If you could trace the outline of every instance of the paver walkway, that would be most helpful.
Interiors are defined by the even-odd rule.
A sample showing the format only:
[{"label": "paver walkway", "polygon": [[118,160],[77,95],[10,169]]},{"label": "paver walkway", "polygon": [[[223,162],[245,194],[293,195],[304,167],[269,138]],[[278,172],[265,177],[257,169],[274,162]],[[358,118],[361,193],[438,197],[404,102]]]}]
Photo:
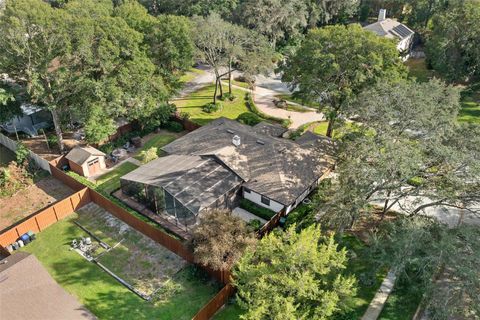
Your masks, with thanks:
[{"label": "paver walkway", "polygon": [[388,297],[393,290],[396,279],[396,275],[393,271],[389,271],[387,275],[383,281],[380,287],[365,313],[361,319],[362,320],[376,320],[379,316],[381,312]]}]

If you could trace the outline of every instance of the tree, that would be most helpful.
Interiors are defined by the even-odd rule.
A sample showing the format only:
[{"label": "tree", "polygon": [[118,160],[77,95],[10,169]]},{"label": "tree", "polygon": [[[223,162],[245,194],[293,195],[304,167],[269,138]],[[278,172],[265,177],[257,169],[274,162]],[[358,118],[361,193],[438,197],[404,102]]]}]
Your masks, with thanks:
[{"label": "tree", "polygon": [[239,1],[237,0],[185,0],[181,1],[173,0],[139,0],[143,5],[148,8],[151,13],[157,15],[162,14],[166,14],[190,16],[198,15],[207,16],[211,13],[215,12],[219,14],[223,17],[227,17],[230,16],[237,5]]},{"label": "tree", "polygon": [[309,16],[308,17],[308,24],[309,28],[313,28],[317,26],[322,26],[327,24],[331,22],[339,20],[343,18],[353,17],[357,13],[360,4],[360,0],[310,0],[306,1],[308,9]]},{"label": "tree", "polygon": [[90,113],[85,124],[84,131],[85,129],[85,140],[90,143],[100,143],[104,141],[117,130],[115,123],[112,118],[106,117],[101,106],[99,105],[95,105],[90,107]]},{"label": "tree", "polygon": [[471,0],[450,8],[435,16],[433,18],[431,35],[427,38],[426,48],[427,58],[432,67],[446,78],[452,81],[468,81],[477,79],[480,75],[480,40],[478,36],[480,32],[480,6],[478,1]]},{"label": "tree", "polygon": [[244,251],[255,243],[255,236],[248,230],[244,221],[228,212],[219,210],[213,210],[201,216],[199,225],[193,230],[192,243],[196,262],[209,267],[215,270],[229,270],[232,265],[239,259]]},{"label": "tree", "polygon": [[4,86],[0,83],[0,123],[4,123],[10,121],[13,117],[22,115],[21,104],[16,95],[13,89],[9,86]]},{"label": "tree", "polygon": [[237,296],[240,306],[247,311],[242,318],[247,319],[330,319],[334,313],[345,311],[356,292],[354,277],[342,275],[347,259],[346,249],[339,250],[332,235],[323,237],[319,226],[310,226],[298,233],[295,232],[295,225],[285,231],[277,234],[272,233],[262,239],[258,244],[255,250],[249,248],[239,261],[233,271],[234,282],[238,290]]},{"label": "tree", "polygon": [[435,221],[421,217],[411,218],[405,218],[399,217],[396,221],[386,224],[374,235],[371,248],[371,257],[378,263],[379,267],[394,266],[397,276],[397,283],[403,283],[407,286],[414,286],[423,293],[422,305],[432,319],[470,318],[480,312],[480,274],[476,266],[480,263],[480,232],[478,227],[462,225],[450,228]]},{"label": "tree", "polygon": [[383,215],[396,205],[400,205],[409,215],[417,215],[428,207],[437,206],[464,208],[474,213],[480,213],[475,205],[480,199],[480,165],[478,161],[480,154],[480,126],[476,125],[458,124],[456,120],[460,106],[458,89],[436,80],[427,83],[415,83],[381,84],[361,94],[351,111],[359,115],[359,119],[363,124],[352,133],[345,136],[339,147],[337,172],[338,179],[332,190],[327,218],[332,217],[339,220],[337,224],[351,226],[362,212],[368,212],[368,204],[381,202]]},{"label": "tree", "polygon": [[38,0],[21,0],[8,3],[7,7],[0,18],[0,32],[2,36],[0,43],[0,73],[6,73],[12,79],[20,84],[25,84],[30,95],[38,104],[43,105],[51,112],[61,151],[63,151],[62,132],[58,112],[58,108],[62,107],[62,101],[69,93],[70,83],[62,68],[58,67],[69,53],[70,46],[65,25],[67,18],[63,11],[53,9],[45,2]]},{"label": "tree", "polygon": [[240,3],[236,10],[235,16],[235,21],[247,28],[255,30],[256,32],[265,36],[269,41],[274,49],[279,42],[295,37],[301,33],[307,24],[307,8],[304,0],[245,0]]},{"label": "tree", "polygon": [[379,81],[394,81],[405,76],[405,68],[400,61],[398,52],[393,41],[380,37],[373,33],[362,29],[359,25],[352,24],[347,26],[337,25],[311,30],[296,53],[289,57],[281,69],[284,73],[282,80],[289,83],[292,88],[298,88],[297,95],[307,102],[320,102],[322,111],[326,114],[328,122],[327,136],[331,137],[335,123],[339,117],[344,117],[346,108],[355,96],[365,89]]}]

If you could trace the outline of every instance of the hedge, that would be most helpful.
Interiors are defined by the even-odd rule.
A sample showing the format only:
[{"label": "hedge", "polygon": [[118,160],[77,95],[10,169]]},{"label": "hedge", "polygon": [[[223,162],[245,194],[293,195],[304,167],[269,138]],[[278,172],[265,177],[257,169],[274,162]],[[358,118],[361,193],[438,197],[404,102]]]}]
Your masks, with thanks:
[{"label": "hedge", "polygon": [[246,93],[245,97],[246,103],[247,108],[253,113],[262,118],[271,121],[276,122],[287,128],[293,123],[290,119],[284,119],[276,117],[274,117],[264,113],[258,109],[254,102],[251,94],[250,93]]},{"label": "hedge", "polygon": [[241,208],[250,212],[251,213],[268,221],[269,220],[276,214],[275,212],[269,209],[262,207],[247,199],[241,199],[240,202],[240,208]]}]

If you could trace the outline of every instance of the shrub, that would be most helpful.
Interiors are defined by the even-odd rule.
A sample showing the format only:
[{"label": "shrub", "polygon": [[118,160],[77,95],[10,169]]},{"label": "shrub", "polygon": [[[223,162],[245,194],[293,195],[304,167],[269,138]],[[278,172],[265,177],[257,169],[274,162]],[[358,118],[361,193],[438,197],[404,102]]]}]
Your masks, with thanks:
[{"label": "shrub", "polygon": [[179,115],[180,119],[185,120],[186,120],[190,119],[191,115],[187,112],[183,112],[182,110]]},{"label": "shrub", "polygon": [[59,144],[58,137],[54,134],[49,134],[51,135],[47,135],[47,141],[50,148],[55,148],[59,146]]},{"label": "shrub", "polygon": [[251,228],[254,231],[258,231],[261,227],[262,226],[261,221],[257,219],[254,219],[250,221],[247,224],[247,226]]},{"label": "shrub", "polygon": [[202,110],[207,113],[211,113],[219,111],[222,107],[222,104],[218,102],[216,103],[211,102],[206,104],[202,107]]},{"label": "shrub", "polygon": [[224,93],[223,97],[220,99],[223,101],[227,100],[232,101],[234,101],[236,98],[236,96],[232,94],[227,92],[228,93]]},{"label": "shrub", "polygon": [[173,132],[180,132],[184,130],[184,128],[182,124],[174,121],[169,121],[165,126],[166,129]]},{"label": "shrub", "polygon": [[262,207],[247,199],[241,199],[240,204],[240,208],[241,208],[250,212],[251,213],[268,221],[269,220],[276,214],[275,212],[269,209]]},{"label": "shrub", "polygon": [[249,112],[244,112],[237,117],[237,121],[241,122],[240,123],[248,125],[253,126],[261,122],[262,120],[260,117],[253,113]]},{"label": "shrub", "polygon": [[23,144],[20,142],[17,143],[17,148],[15,152],[16,157],[16,161],[19,165],[23,165],[29,158],[29,151],[27,147]]},{"label": "shrub", "polygon": [[158,158],[158,148],[156,147],[152,147],[147,150],[143,150],[139,155],[140,160],[142,164],[145,164],[149,162]]},{"label": "shrub", "polygon": [[20,190],[26,187],[32,183],[32,179],[25,166],[20,165],[13,161],[11,161],[7,168],[0,168],[0,197],[7,197],[11,196]]}]

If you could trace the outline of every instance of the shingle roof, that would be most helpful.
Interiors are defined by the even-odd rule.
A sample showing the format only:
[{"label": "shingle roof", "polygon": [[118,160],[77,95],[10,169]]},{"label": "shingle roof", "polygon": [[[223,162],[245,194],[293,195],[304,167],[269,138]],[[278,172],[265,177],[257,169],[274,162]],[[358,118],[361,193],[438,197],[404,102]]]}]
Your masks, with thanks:
[{"label": "shingle roof", "polygon": [[364,27],[364,29],[374,32],[378,35],[384,37],[392,39],[398,39],[402,40],[414,34],[412,30],[403,24],[395,20],[387,18],[387,19],[373,23]]},{"label": "shingle roof", "polygon": [[289,129],[287,129],[282,126],[278,124],[273,124],[263,121],[252,127],[254,131],[260,134],[264,134],[269,135],[275,137],[280,137]]},{"label": "shingle roof", "polygon": [[91,156],[105,156],[105,153],[102,152],[92,147],[76,147],[70,151],[67,155],[66,158],[71,161],[79,165],[81,165]]},{"label": "shingle roof", "polygon": [[[285,205],[289,205],[333,165],[333,143],[330,139],[318,137],[308,145],[303,145],[287,139],[277,138],[256,132],[249,126],[224,118],[220,118],[176,140],[161,149],[170,154],[211,156],[224,164],[244,180],[247,187],[257,192]],[[238,147],[232,144],[232,139],[237,134],[241,142]]]},{"label": "shingle roof", "polygon": [[168,156],[159,158],[148,163],[122,177],[121,180],[135,181],[140,183],[162,187],[191,211],[196,213],[209,206],[222,196],[235,187],[242,183],[241,179],[231,171],[213,159],[212,158],[186,155],[170,155]]}]

